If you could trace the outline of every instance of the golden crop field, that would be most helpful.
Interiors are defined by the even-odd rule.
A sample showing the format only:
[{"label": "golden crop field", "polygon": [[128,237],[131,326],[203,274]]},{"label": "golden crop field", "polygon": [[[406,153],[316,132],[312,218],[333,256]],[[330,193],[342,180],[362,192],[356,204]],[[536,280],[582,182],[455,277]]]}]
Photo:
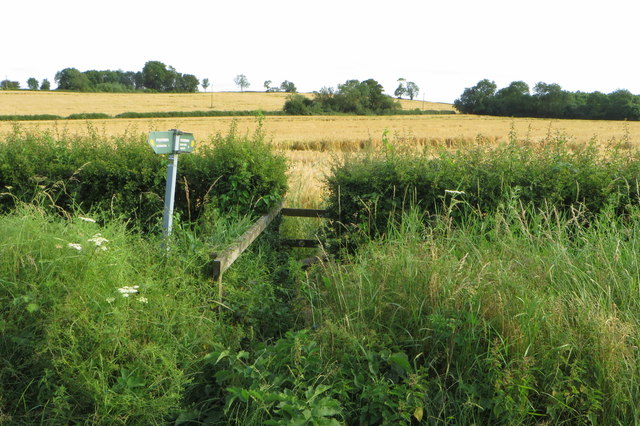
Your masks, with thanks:
[{"label": "golden crop field", "polygon": [[[235,111],[253,110],[274,111],[281,110],[289,94],[276,92],[269,93],[261,92],[221,92],[180,94],[160,93],[87,93],[44,91],[0,91],[0,115],[18,115],[51,114],[65,117],[77,113],[102,113],[115,115],[126,112],[151,112],[212,110]],[[404,100],[400,100],[403,109],[452,110],[453,106],[449,104]]]},{"label": "golden crop field", "polygon": [[[447,146],[479,140],[488,143],[506,141],[513,132],[521,139],[537,141],[559,134],[567,135],[570,142],[579,144],[594,140],[602,144],[612,140],[626,140],[637,146],[640,139],[640,122],[541,119],[492,117],[457,114],[453,115],[391,116],[268,116],[264,118],[263,129],[268,140],[286,153],[291,162],[290,181],[300,205],[313,205],[321,198],[322,186],[320,182],[332,156],[338,153],[356,151],[367,145],[380,145],[384,133],[393,142],[420,146],[443,145]],[[0,115],[17,114],[52,114],[64,116],[74,113],[95,112],[114,114],[129,111],[135,112],[207,110],[212,104],[216,110],[280,110],[287,97],[286,93],[260,93],[254,92],[234,93],[158,94],[135,93],[129,94],[78,93],[28,91],[12,92],[0,92]],[[258,121],[253,117],[212,117],[206,118],[127,119],[89,120],[27,121],[18,123],[22,128],[46,130],[58,135],[94,132],[107,137],[124,134],[145,134],[150,131],[176,128],[193,133],[199,143],[206,143],[212,135],[228,132],[231,123],[235,123],[239,133],[253,133]],[[453,105],[403,100],[404,109],[419,108],[453,110]],[[0,120],[0,137],[13,129],[14,123]]]}]

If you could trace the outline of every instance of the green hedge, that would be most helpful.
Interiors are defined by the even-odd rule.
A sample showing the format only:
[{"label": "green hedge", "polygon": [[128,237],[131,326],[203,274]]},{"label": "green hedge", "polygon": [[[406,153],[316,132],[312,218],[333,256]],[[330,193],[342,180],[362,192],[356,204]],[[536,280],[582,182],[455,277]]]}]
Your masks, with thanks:
[{"label": "green hedge", "polygon": [[540,208],[550,206],[561,212],[567,212],[574,208],[584,208],[592,215],[611,207],[617,214],[624,215],[638,200],[640,169],[640,156],[625,149],[615,149],[603,154],[593,145],[574,150],[568,148],[563,137],[553,141],[538,144],[513,142],[496,148],[472,147],[455,152],[442,151],[435,155],[397,154],[390,146],[383,154],[354,158],[334,167],[331,175],[327,178],[329,210],[336,226],[332,231],[338,234],[364,228],[369,236],[378,234],[387,229],[389,218],[412,206],[417,206],[428,214],[445,213],[457,220],[469,219],[469,214],[485,214],[494,212],[509,199],[515,198],[528,208]]},{"label": "green hedge", "polygon": [[[168,158],[154,153],[147,144],[145,135],[125,136],[108,139],[93,135],[62,140],[54,138],[49,134],[24,132],[18,127],[0,143],[0,212],[10,211],[20,201],[30,202],[37,198],[43,198],[45,202],[59,210],[101,211],[116,217],[124,217],[136,224],[147,226],[158,223],[162,216]],[[175,211],[182,219],[195,220],[208,208],[216,208],[225,211],[234,210],[264,212],[286,192],[286,160],[274,153],[258,132],[254,137],[237,136],[233,128],[227,136],[219,135],[208,141],[200,141],[195,154],[181,155],[179,159]]]}]

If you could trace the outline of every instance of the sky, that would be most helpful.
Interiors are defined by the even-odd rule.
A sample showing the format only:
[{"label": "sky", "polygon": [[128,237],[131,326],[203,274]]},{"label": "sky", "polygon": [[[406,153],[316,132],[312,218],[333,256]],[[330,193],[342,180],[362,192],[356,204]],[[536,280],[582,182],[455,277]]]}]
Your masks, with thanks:
[{"label": "sky", "polygon": [[392,95],[401,77],[414,82],[420,87],[419,100],[451,103],[481,79],[494,80],[500,89],[513,81],[524,81],[532,88],[539,81],[559,84],[564,90],[608,93],[621,88],[640,95],[640,55],[637,26],[640,4],[637,0],[580,1],[568,0],[386,0],[324,0],[320,1],[282,0],[263,1],[257,0],[111,0],[104,2],[81,0],[5,0],[0,8],[0,78],[18,82],[26,89],[28,77],[49,80],[55,89],[55,73],[63,69],[141,71],[147,61],[160,61],[182,73],[210,79],[209,91],[235,91],[234,77],[243,73],[251,84],[248,90],[263,91],[266,79],[278,85],[285,80],[292,81],[302,93],[339,85],[350,79],[364,80],[372,78],[379,82]]}]

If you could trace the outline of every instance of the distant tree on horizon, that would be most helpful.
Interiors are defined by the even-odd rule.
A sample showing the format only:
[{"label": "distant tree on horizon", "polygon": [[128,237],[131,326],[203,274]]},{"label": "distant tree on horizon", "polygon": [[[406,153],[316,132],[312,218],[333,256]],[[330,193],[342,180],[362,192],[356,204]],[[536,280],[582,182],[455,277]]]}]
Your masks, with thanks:
[{"label": "distant tree on horizon", "polygon": [[285,92],[292,93],[297,93],[297,89],[294,83],[287,80],[286,80],[282,82],[280,86],[280,90]]},{"label": "distant tree on horizon", "polygon": [[245,88],[249,88],[250,84],[247,78],[244,74],[240,74],[235,77],[234,82],[241,90],[243,92]]},{"label": "distant tree on horizon", "polygon": [[6,79],[0,82],[0,89],[5,90],[19,90],[20,86],[19,82],[15,81],[11,81],[7,79]]},{"label": "distant tree on horizon", "polygon": [[38,80],[33,77],[32,77],[27,80],[27,86],[28,86],[30,90],[38,90],[39,83]]},{"label": "distant tree on horizon", "polygon": [[412,101],[419,93],[419,88],[417,84],[411,81],[408,81],[404,78],[398,78],[399,85],[394,92],[394,94],[399,100],[403,95],[407,95]]}]

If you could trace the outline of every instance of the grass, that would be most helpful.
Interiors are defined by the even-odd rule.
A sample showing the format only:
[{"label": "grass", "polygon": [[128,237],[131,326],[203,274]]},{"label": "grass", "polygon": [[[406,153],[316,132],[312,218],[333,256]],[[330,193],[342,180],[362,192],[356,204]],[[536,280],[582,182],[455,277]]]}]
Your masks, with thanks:
[{"label": "grass", "polygon": [[309,321],[325,333],[324,345],[328,358],[344,356],[346,350],[357,356],[359,346],[403,352],[412,363],[413,380],[426,389],[418,401],[430,423],[491,424],[569,423],[629,424],[640,419],[637,403],[640,391],[637,375],[640,369],[638,300],[640,266],[635,255],[640,240],[638,216],[625,223],[606,213],[588,227],[576,229],[571,225],[582,221],[579,213],[564,218],[552,209],[538,212],[525,210],[514,200],[499,213],[481,218],[471,218],[462,226],[453,228],[445,215],[426,228],[419,213],[409,211],[402,222],[391,226],[385,238],[367,244],[345,264],[328,264],[309,285]]},{"label": "grass", "polygon": [[[516,196],[504,200],[498,211],[480,216],[470,210],[465,220],[451,221],[456,203],[446,205],[425,224],[423,213],[407,209],[402,221],[392,222],[381,238],[366,241],[354,254],[304,273],[287,252],[273,251],[275,234],[269,233],[226,272],[223,306],[206,268],[208,250],[226,245],[249,225],[243,217],[219,218],[204,227],[176,222],[174,245],[167,258],[156,236],[136,233],[117,220],[95,223],[80,219],[81,211],[62,216],[48,214],[34,201],[0,217],[0,389],[0,422],[19,424],[49,423],[146,424],[259,424],[272,423],[371,424],[628,424],[639,423],[640,370],[640,266],[636,256],[640,242],[640,210],[622,219],[607,211],[587,219],[579,208],[561,215],[554,207],[523,208]],[[323,199],[322,175],[356,144],[345,139],[324,141],[274,141],[291,159],[288,205],[298,207],[321,207]],[[438,145],[408,132],[383,132],[363,138],[364,149],[384,148],[383,139],[400,149]],[[507,120],[506,139],[518,133],[524,144],[543,143],[556,127],[536,135],[518,120]],[[600,137],[633,147],[638,140],[632,123],[613,123],[621,132]],[[314,231],[313,226],[284,223],[284,231],[301,238]],[[470,140],[451,138],[450,149],[465,149],[465,144],[498,142],[474,135]],[[255,122],[239,122],[239,132],[252,131]],[[92,122],[95,138],[110,131]],[[104,251],[96,245],[97,234],[106,239]],[[342,122],[326,118],[334,127]],[[80,252],[68,244],[82,244]],[[268,135],[270,118],[264,121]]]},{"label": "grass", "polygon": [[[13,424],[58,423],[127,424],[161,424],[185,410],[184,393],[198,371],[197,363],[215,344],[235,349],[246,335],[267,339],[270,331],[287,326],[286,309],[275,310],[272,304],[280,304],[265,280],[256,288],[246,289],[243,283],[264,273],[267,254],[261,254],[259,246],[254,255],[240,260],[237,267],[224,278],[227,289],[223,306],[232,313],[220,312],[217,289],[211,281],[206,265],[210,252],[218,247],[225,247],[251,224],[244,218],[219,218],[205,227],[193,227],[177,223],[170,252],[162,248],[158,236],[143,237],[116,220],[102,225],[78,213],[59,218],[47,212],[36,204],[21,204],[13,213],[0,217],[0,378],[0,420]],[[233,320],[241,309],[250,314]]]}]

